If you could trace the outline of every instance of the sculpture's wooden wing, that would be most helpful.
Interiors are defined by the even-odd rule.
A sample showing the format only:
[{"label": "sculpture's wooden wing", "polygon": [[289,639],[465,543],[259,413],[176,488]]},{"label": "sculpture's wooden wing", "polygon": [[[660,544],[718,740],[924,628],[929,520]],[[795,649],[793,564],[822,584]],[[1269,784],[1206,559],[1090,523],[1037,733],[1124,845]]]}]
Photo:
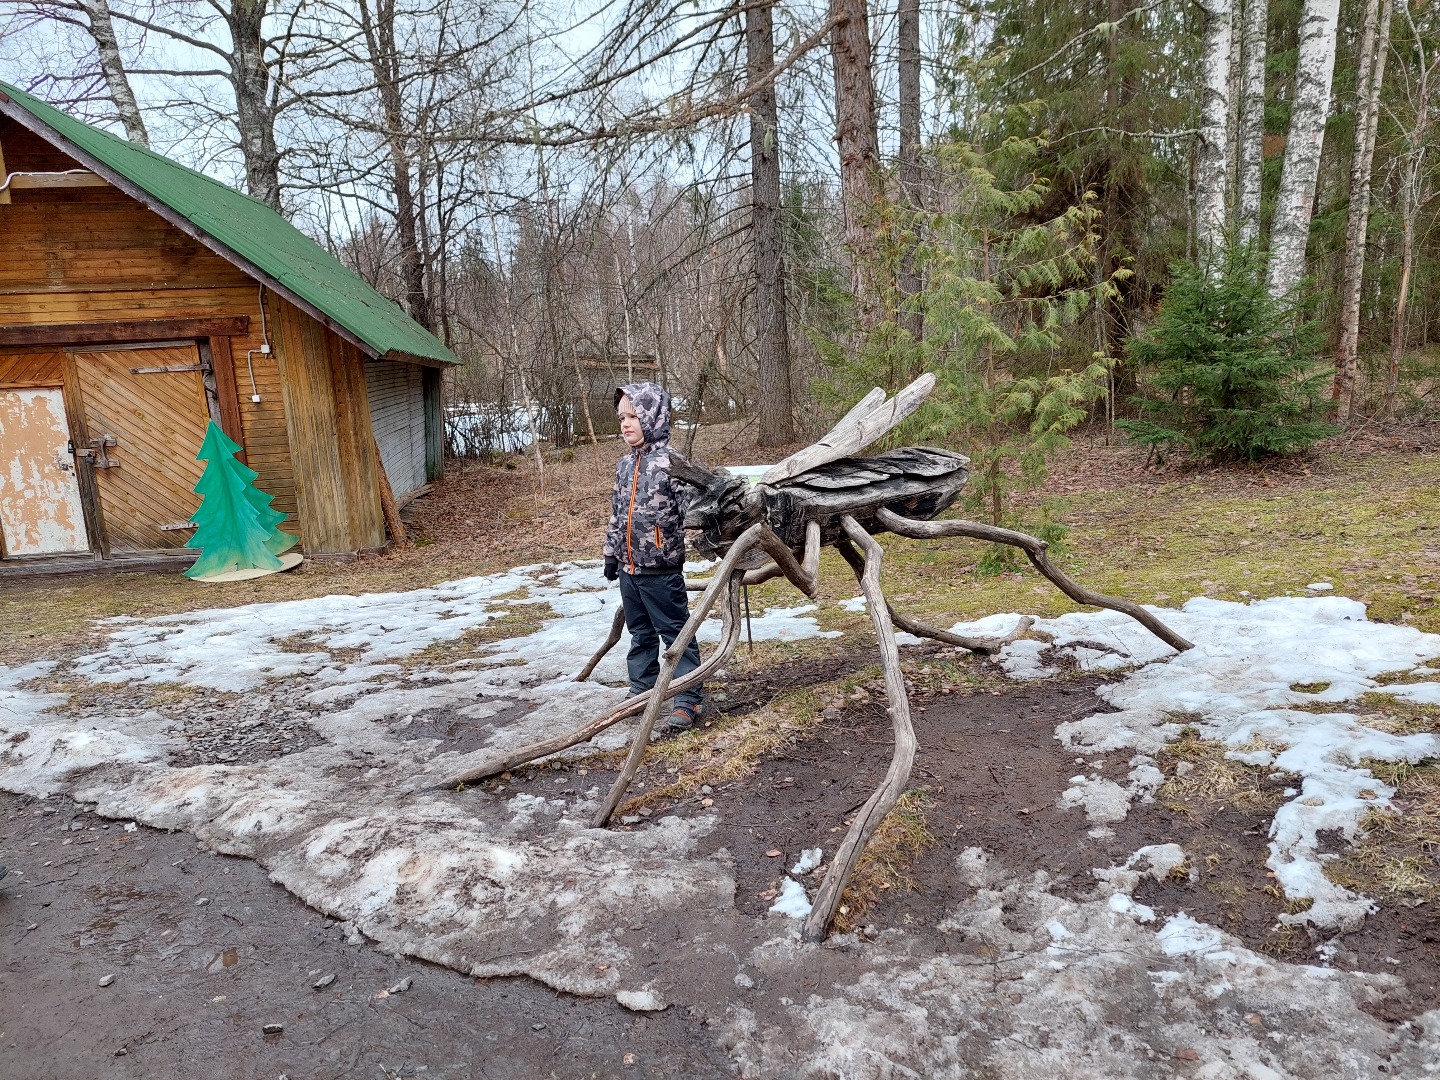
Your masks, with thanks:
[{"label": "sculpture's wooden wing", "polygon": [[821,466],[857,454],[890,432],[913,413],[933,390],[936,381],[933,374],[925,373],[888,401],[882,389],[876,388],[868,394],[819,441],[776,464],[761,477],[762,484],[776,485]]}]

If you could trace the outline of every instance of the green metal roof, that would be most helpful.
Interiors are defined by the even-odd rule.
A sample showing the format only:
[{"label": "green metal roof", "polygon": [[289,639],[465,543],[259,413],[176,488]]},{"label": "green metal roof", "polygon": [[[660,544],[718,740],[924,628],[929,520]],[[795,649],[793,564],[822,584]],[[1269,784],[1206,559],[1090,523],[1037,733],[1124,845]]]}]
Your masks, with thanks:
[{"label": "green metal roof", "polygon": [[1,81],[0,90],[11,102],[0,110],[93,169],[230,261],[266,283],[374,356],[400,361],[459,363],[453,353],[397,306],[265,204],[167,158],[84,123]]}]

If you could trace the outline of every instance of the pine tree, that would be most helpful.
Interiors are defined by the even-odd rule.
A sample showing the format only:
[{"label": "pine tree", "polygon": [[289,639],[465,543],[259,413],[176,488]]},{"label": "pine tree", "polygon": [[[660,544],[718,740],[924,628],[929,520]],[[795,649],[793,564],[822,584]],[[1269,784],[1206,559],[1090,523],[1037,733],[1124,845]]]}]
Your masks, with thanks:
[{"label": "pine tree", "polygon": [[294,545],[298,538],[277,528],[287,515],[271,508],[272,497],[253,486],[258,474],[233,457],[241,448],[211,420],[196,460],[207,461],[205,471],[193,490],[202,496],[202,503],[191,519],[198,527],[190,545],[202,549],[202,554],[186,572],[187,577],[198,578],[244,569],[280,570],[283,566],[277,556]]}]

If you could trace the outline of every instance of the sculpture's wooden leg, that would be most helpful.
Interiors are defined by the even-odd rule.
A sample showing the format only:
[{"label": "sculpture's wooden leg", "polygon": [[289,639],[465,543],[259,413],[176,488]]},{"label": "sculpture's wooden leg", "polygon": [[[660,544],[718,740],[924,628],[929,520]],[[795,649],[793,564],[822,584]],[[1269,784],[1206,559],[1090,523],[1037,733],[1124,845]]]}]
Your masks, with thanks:
[{"label": "sculpture's wooden leg", "polygon": [[769,528],[761,522],[746,530],[733,544],[702,597],[696,611],[663,654],[661,669],[622,770],[592,822],[596,828],[607,823],[635,775],[665,699],[675,692],[671,684],[675,669],[684,651],[694,637],[705,614],[714,603],[723,588],[727,593],[727,607],[736,607],[744,574],[736,570],[742,558],[755,544],[759,531]]},{"label": "sculpture's wooden leg", "polygon": [[573,681],[583,682],[590,676],[603,658],[620,640],[624,624],[624,614],[623,605],[618,605],[606,640],[581,671],[575,676]]},{"label": "sculpture's wooden leg", "polygon": [[[1010,634],[1000,638],[976,638],[957,634],[908,617],[899,612],[887,602],[887,610],[894,625],[903,631],[922,637],[926,637],[982,655],[994,654],[1026,632],[1035,621],[1029,616],[1022,617]],[[864,560],[847,538],[841,538],[834,545],[854,571],[858,581],[863,579]]]},{"label": "sculpture's wooden leg", "polygon": [[917,747],[895,637],[880,582],[882,549],[860,525],[847,515],[841,520],[846,533],[866,553],[861,585],[879,642],[885,685],[896,745],[885,780],[857,814],[833,860],[803,926],[802,937],[809,942],[824,940],[861,852],[886,814],[893,808],[907,785]]},{"label": "sculpture's wooden leg", "polygon": [[818,571],[821,529],[818,521],[809,521],[806,530],[806,544],[803,562],[797,559],[785,542],[766,525],[755,541],[774,561],[785,577],[810,598],[815,598],[818,592]]},{"label": "sculpture's wooden leg", "polygon": [[[436,786],[446,788],[482,780],[585,742],[622,720],[645,710],[651,699],[651,692],[627,698],[612,709],[578,728],[514,749],[497,752],[445,778]],[[668,694],[675,695],[702,683],[732,655],[739,639],[741,624],[738,603],[731,601],[723,608],[721,641],[715,652],[703,660],[700,666],[670,684]],[[704,597],[691,617],[697,628],[713,605],[713,596],[708,604]]]},{"label": "sculpture's wooden leg", "polygon": [[1037,570],[1073,600],[1080,604],[1116,610],[1133,618],[1161,640],[1178,651],[1185,651],[1193,647],[1193,643],[1174,632],[1162,621],[1138,604],[1092,591],[1083,587],[1050,563],[1046,551],[1048,545],[1043,541],[1027,534],[964,520],[918,521],[906,518],[883,508],[876,513],[876,520],[888,530],[902,536],[921,539],[930,539],[957,536],[984,540],[1021,548]]},{"label": "sculpture's wooden leg", "polygon": [[[772,561],[746,572],[743,585],[757,585],[783,575],[783,570]],[[713,578],[687,579],[686,584],[687,591],[694,592],[702,592],[712,582]]]}]

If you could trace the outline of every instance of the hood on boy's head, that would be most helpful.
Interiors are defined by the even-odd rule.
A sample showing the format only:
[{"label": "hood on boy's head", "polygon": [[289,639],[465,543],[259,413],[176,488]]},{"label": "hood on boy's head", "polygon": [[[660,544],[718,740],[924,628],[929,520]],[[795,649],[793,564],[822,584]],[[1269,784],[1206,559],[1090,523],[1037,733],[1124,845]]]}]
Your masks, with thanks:
[{"label": "hood on boy's head", "polygon": [[634,408],[646,443],[651,444],[667,441],[670,434],[670,395],[666,389],[654,382],[638,382],[615,388],[614,401],[617,409],[622,395],[629,397]]}]

